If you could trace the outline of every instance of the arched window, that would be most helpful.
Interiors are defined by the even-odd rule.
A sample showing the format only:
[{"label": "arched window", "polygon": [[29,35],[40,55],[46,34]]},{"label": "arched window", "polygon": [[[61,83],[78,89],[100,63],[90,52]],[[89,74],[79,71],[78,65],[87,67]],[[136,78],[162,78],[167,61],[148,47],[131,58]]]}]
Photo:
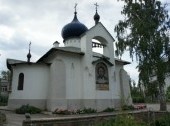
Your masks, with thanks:
[{"label": "arched window", "polygon": [[101,90],[109,90],[109,79],[107,66],[102,62],[101,62],[97,64],[96,65],[95,71],[96,75],[96,89]]},{"label": "arched window", "polygon": [[24,74],[22,73],[20,73],[18,79],[18,90],[23,90],[24,80]]},{"label": "arched window", "polygon": [[104,52],[106,45],[107,47],[107,42],[105,38],[99,36],[95,36],[92,40],[92,51],[97,53],[104,54],[105,50]]}]

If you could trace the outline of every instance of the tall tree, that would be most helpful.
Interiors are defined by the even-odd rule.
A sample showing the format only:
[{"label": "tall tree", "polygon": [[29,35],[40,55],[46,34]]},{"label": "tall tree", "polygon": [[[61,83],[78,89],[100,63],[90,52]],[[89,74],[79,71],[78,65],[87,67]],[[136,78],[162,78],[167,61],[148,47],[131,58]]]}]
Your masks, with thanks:
[{"label": "tall tree", "polygon": [[166,102],[164,88],[165,83],[166,67],[167,66],[164,61],[164,57],[168,57],[170,60],[170,57],[168,49],[169,42],[169,38],[167,33],[170,27],[170,20],[168,15],[168,11],[166,9],[166,4],[163,5],[159,0],[122,0],[124,1],[124,5],[123,9],[121,13],[125,16],[125,19],[120,21],[119,22],[115,27],[115,31],[117,34],[117,38],[118,42],[116,42],[116,48],[117,46],[116,54],[118,55],[122,55],[127,48],[133,61],[133,58],[135,55],[138,62],[139,78],[139,82],[141,82],[145,85],[149,84],[150,82],[150,76],[151,76],[154,69],[155,73],[156,77],[157,75],[157,80],[159,84],[160,102],[160,110],[166,110]]},{"label": "tall tree", "polygon": [[8,80],[9,82],[10,78],[10,71],[3,71],[5,70],[1,71],[0,75],[2,76],[0,78],[3,79]]}]

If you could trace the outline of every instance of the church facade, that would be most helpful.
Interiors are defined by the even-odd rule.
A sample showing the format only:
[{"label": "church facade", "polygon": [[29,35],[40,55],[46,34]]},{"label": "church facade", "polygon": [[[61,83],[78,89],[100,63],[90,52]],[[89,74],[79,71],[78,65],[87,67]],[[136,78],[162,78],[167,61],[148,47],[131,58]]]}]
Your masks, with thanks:
[{"label": "church facade", "polygon": [[[114,40],[111,35],[99,20],[99,16],[97,10],[94,18],[95,22],[95,26],[89,29],[83,24],[78,21],[77,17],[77,13],[75,10],[74,18],[72,22],[64,26],[62,30],[62,34],[64,45],[64,47],[59,47],[59,43],[56,41],[53,47],[36,62],[30,62],[31,55],[29,50],[28,61],[22,61],[14,59],[7,59],[7,65],[8,69],[12,72],[12,82],[10,88],[10,92],[9,96],[8,107],[14,109],[26,104],[32,105],[37,107],[51,111],[55,110],[56,108],[61,109],[74,110],[84,108],[93,108],[98,110],[102,110],[108,108],[115,108],[120,107],[123,98],[126,100],[126,104],[132,104],[130,92],[129,80],[130,78],[126,71],[122,67],[130,63],[128,62],[114,58],[114,48],[113,44]],[[93,48],[99,47],[103,49],[103,54],[97,53],[93,51]]]}]

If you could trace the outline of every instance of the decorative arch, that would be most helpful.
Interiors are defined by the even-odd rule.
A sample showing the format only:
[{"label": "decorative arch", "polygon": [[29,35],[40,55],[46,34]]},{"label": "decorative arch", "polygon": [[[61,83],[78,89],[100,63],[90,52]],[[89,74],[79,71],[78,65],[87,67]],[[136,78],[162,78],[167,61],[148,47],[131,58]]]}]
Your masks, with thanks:
[{"label": "decorative arch", "polygon": [[109,90],[109,78],[108,69],[106,64],[102,62],[98,62],[100,63],[97,63],[95,69],[96,83],[96,89],[99,90]]},{"label": "decorative arch", "polygon": [[23,90],[24,82],[24,73],[20,73],[18,79],[18,90]]},{"label": "decorative arch", "polygon": [[104,50],[104,49],[107,45],[108,41],[107,43],[106,39],[100,36],[96,36],[92,38],[92,51],[95,52],[103,54]]}]

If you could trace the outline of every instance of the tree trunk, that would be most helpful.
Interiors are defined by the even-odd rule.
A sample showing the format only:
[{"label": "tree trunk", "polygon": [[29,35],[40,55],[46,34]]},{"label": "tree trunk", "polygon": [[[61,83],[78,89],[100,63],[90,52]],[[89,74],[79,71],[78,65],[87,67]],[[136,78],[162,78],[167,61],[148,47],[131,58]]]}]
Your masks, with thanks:
[{"label": "tree trunk", "polygon": [[166,98],[164,90],[164,86],[160,86],[159,88],[160,92],[160,111],[167,111],[166,100]]}]

